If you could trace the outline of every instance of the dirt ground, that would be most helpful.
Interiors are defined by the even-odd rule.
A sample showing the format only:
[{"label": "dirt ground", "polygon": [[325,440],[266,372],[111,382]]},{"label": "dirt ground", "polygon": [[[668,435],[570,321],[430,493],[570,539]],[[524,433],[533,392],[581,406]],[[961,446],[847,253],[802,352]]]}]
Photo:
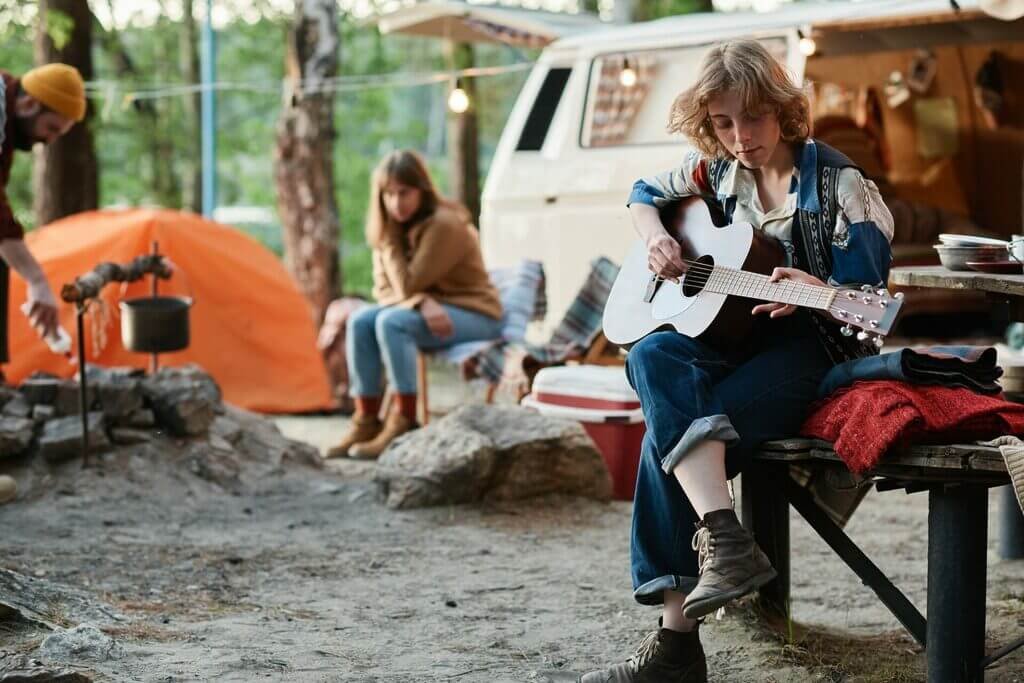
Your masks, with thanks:
[{"label": "dirt ground", "polygon": [[[102,662],[59,662],[104,681],[567,681],[578,671],[625,657],[657,620],[658,613],[631,600],[628,570],[629,502],[604,504],[565,498],[396,512],[381,505],[371,480],[373,464],[333,461],[324,471],[296,465],[268,474],[252,489],[235,495],[212,485],[198,487],[153,465],[147,473],[64,469],[52,494],[0,507],[0,566],[86,591],[128,617],[121,627],[108,629],[125,651],[121,659]],[[794,512],[792,525],[794,625],[771,629],[745,602],[701,629],[712,681],[923,681],[923,655],[890,614]],[[925,609],[927,497],[896,492],[870,495],[848,526],[849,533],[920,608]],[[996,557],[994,520],[989,532],[988,625],[991,650],[1018,637],[1024,629],[1024,562],[1005,562]],[[326,448],[345,427],[339,417],[284,417],[275,420],[285,435]],[[0,671],[33,656],[44,632],[0,621]],[[1024,681],[1024,654],[1018,651],[987,672],[988,681]],[[997,496],[991,496],[991,519],[997,519]]]}]

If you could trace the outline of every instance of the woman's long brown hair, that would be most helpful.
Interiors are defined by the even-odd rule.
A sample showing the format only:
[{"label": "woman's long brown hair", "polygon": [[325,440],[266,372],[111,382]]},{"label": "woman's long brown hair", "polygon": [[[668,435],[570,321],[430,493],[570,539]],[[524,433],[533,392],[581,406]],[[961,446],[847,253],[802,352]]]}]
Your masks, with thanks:
[{"label": "woman's long brown hair", "polygon": [[432,215],[439,206],[448,207],[460,212],[468,218],[468,211],[456,203],[443,198],[436,189],[430,176],[425,162],[420,154],[412,150],[397,150],[386,156],[377,166],[372,176],[366,228],[366,239],[371,247],[376,248],[388,237],[399,237],[403,227],[391,219],[384,206],[382,194],[384,188],[390,180],[418,189],[421,193],[421,202],[418,212],[408,221],[410,225],[420,222]]}]

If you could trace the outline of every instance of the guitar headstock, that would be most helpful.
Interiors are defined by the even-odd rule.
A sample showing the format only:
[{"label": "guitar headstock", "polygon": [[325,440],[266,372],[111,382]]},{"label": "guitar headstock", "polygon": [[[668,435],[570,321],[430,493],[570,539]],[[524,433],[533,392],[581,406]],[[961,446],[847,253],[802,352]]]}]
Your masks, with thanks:
[{"label": "guitar headstock", "polygon": [[903,302],[902,291],[892,295],[886,289],[863,285],[860,289],[846,288],[837,288],[836,295],[828,309],[833,318],[843,324],[841,331],[844,336],[855,335],[854,328],[860,329],[856,334],[860,341],[871,339],[878,348],[882,346],[884,336],[890,333]]}]

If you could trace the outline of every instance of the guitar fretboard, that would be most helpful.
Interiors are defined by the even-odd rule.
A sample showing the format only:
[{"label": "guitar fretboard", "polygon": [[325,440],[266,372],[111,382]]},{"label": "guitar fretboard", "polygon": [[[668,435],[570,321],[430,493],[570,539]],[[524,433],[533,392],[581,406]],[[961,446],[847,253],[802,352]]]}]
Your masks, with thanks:
[{"label": "guitar fretboard", "polygon": [[830,287],[795,282],[788,280],[771,282],[769,276],[715,265],[702,289],[711,292],[746,297],[754,299],[788,304],[817,309],[828,310],[836,295],[836,290]]}]

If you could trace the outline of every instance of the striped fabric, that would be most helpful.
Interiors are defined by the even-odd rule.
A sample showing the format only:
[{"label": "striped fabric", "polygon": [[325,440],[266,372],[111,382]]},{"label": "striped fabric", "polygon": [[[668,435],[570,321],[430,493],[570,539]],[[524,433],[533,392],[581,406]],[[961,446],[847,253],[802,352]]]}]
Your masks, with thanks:
[{"label": "striped fabric", "polygon": [[540,35],[501,24],[475,18],[463,18],[463,23],[468,26],[499,42],[512,46],[532,48],[542,48],[552,41],[550,36]]},{"label": "striped fabric", "polygon": [[[561,362],[586,351],[601,331],[604,306],[619,268],[616,264],[603,256],[591,263],[591,270],[565,315],[545,345],[531,345],[522,337],[490,345],[461,360],[463,373],[466,378],[482,378],[494,384],[503,380],[521,384],[527,380],[523,370],[524,362],[543,365]],[[534,320],[544,317],[535,313]]]},{"label": "striped fabric", "polygon": [[[492,269],[488,271],[492,281],[499,293],[503,308],[503,321],[502,338],[495,340],[468,342],[448,347],[435,353],[449,362],[462,365],[464,375],[468,378],[480,376],[496,382],[501,374],[500,362],[496,370],[494,358],[503,357],[503,350],[508,344],[522,342],[525,338],[527,327],[531,321],[544,319],[547,307],[543,265],[537,261],[525,260],[515,267]],[[478,367],[487,369],[483,375],[473,369]],[[492,378],[493,371],[499,373]]]}]

